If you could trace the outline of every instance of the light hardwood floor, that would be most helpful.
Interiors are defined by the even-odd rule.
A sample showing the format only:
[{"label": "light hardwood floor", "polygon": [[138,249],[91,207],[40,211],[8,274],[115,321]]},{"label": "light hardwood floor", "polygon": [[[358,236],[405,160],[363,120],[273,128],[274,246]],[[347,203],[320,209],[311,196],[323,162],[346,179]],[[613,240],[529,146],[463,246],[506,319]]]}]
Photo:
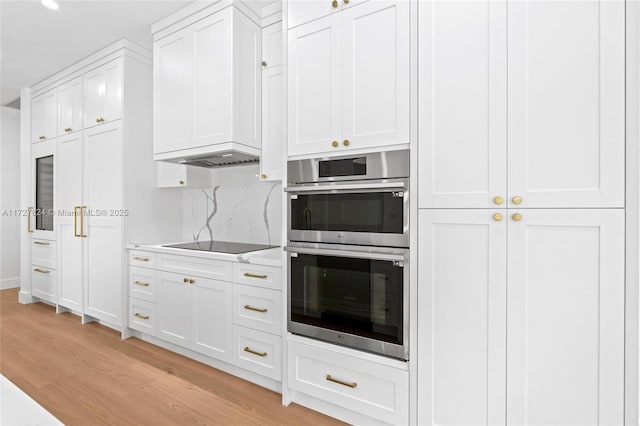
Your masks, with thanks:
[{"label": "light hardwood floor", "polygon": [[56,315],[54,308],[41,303],[22,305],[18,303],[18,289],[0,291],[0,372],[64,423],[68,425],[130,424],[161,425],[249,424],[322,425],[341,424],[336,420],[294,404],[289,407],[281,406],[281,395],[184,357],[134,338],[122,341],[119,333],[94,323],[82,325],[78,316],[67,313]]}]

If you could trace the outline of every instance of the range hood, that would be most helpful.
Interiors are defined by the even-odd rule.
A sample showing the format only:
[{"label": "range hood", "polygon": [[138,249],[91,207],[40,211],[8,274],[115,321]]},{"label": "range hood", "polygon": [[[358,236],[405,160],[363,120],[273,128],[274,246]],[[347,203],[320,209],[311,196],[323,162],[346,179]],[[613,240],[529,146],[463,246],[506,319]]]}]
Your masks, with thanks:
[{"label": "range hood", "polygon": [[215,152],[189,157],[167,160],[175,163],[201,167],[213,168],[220,167],[249,164],[259,162],[259,156],[239,151],[229,150],[224,150],[226,151]]}]

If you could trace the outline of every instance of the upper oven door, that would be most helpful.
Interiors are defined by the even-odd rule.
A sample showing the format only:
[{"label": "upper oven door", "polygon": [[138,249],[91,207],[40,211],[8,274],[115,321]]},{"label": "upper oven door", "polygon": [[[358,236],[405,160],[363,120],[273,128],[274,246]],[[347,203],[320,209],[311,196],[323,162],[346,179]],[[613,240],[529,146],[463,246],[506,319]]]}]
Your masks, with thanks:
[{"label": "upper oven door", "polygon": [[289,225],[288,236],[289,241],[333,243],[393,247],[408,247],[409,243],[408,225],[409,221],[409,199],[406,179],[395,179],[382,182],[357,182],[307,185],[287,188]]}]

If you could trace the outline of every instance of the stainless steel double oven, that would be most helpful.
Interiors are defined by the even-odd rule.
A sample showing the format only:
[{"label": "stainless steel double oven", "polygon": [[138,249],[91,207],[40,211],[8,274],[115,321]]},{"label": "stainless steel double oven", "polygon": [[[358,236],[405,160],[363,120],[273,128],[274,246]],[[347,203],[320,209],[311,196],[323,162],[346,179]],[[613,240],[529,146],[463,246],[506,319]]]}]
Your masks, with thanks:
[{"label": "stainless steel double oven", "polygon": [[289,279],[288,328],[290,332],[402,359],[408,359],[409,221],[409,150],[400,150],[359,155],[292,161],[288,165],[288,256]]}]

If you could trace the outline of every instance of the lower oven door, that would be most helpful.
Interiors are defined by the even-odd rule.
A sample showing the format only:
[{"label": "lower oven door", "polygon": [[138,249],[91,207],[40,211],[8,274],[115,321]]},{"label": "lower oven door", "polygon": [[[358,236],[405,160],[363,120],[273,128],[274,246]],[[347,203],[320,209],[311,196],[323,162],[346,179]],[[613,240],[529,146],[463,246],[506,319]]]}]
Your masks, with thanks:
[{"label": "lower oven door", "polygon": [[364,248],[360,251],[321,248],[323,244],[309,245],[305,247],[288,247],[289,289],[288,330],[293,333],[328,341],[401,359],[408,359],[408,250],[398,249]]}]

